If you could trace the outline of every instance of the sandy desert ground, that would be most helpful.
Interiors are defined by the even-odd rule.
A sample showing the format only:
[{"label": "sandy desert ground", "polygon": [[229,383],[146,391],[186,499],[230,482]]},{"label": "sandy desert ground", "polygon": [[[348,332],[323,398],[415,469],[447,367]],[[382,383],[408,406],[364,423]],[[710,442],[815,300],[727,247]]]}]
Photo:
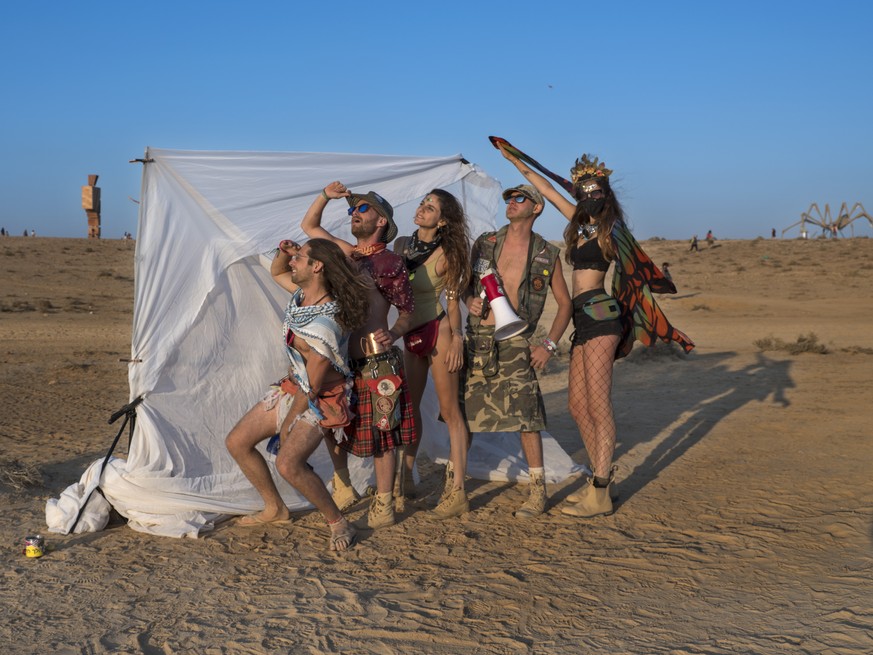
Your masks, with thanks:
[{"label": "sandy desert ground", "polygon": [[[616,365],[614,400],[619,430],[620,506],[614,516],[584,521],[562,515],[559,507],[578,479],[551,488],[551,510],[539,520],[523,523],[510,517],[525,489],[502,483],[470,481],[472,512],[453,522],[434,522],[424,514],[440,492],[439,467],[423,462],[425,497],[413,503],[397,526],[372,534],[348,554],[328,554],[321,520],[302,513],[291,526],[243,528],[228,522],[203,538],[174,540],[135,533],[118,518],[102,533],[47,537],[50,551],[38,560],[22,555],[24,536],[45,530],[45,502],[78,479],[87,464],[103,456],[117,429],[106,420],[128,400],[126,371],[133,298],[133,242],[38,238],[0,239],[0,501],[0,538],[4,563],[0,585],[0,653],[451,653],[480,654],[596,653],[673,654],[793,653],[851,655],[873,652],[873,508],[871,378],[873,367],[873,239],[724,241],[692,253],[685,242],[647,240],[643,245],[657,263],[669,260],[679,293],[662,299],[667,316],[698,343],[687,357],[668,347],[636,351]],[[579,462],[587,461],[566,406],[567,341],[543,379],[552,433]]]}]

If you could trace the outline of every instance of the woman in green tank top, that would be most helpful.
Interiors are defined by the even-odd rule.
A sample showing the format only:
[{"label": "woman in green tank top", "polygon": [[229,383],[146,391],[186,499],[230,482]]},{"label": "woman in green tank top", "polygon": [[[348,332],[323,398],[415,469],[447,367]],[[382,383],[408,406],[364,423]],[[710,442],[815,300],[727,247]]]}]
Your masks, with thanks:
[{"label": "woman in green tank top", "polygon": [[[421,435],[420,406],[430,369],[439,404],[440,415],[448,427],[451,451],[450,462],[447,467],[445,488],[440,502],[433,511],[435,517],[445,519],[466,512],[469,507],[464,489],[464,483],[469,436],[458,401],[459,373],[463,365],[463,334],[459,292],[467,287],[471,275],[469,259],[469,237],[467,223],[462,206],[453,195],[441,189],[435,189],[425,196],[416,212],[414,221],[418,228],[412,236],[398,238],[395,242],[395,251],[404,256],[415,296],[414,329],[406,334],[405,369],[412,398],[419,440],[405,448],[402,496],[413,496],[412,472]],[[444,290],[446,301],[445,311],[439,300]]]}]

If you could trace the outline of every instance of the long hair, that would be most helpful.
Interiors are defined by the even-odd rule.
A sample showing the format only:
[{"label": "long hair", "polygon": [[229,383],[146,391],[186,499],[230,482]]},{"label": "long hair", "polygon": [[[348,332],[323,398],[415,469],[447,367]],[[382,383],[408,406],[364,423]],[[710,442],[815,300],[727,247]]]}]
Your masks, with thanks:
[{"label": "long hair", "polygon": [[471,276],[470,259],[470,240],[467,220],[462,206],[455,196],[442,189],[433,189],[427,194],[437,197],[439,201],[441,217],[446,223],[440,229],[442,240],[441,244],[447,262],[446,287],[448,291],[459,291],[464,289],[468,286]]},{"label": "long hair", "polygon": [[598,216],[591,217],[582,207],[581,203],[577,204],[574,214],[563,234],[565,245],[565,260],[570,263],[570,250],[578,243],[580,226],[589,224],[593,217],[597,230],[597,238],[598,244],[605,258],[610,261],[615,258],[616,254],[611,237],[613,228],[617,222],[625,223],[624,214],[622,208],[609,184],[608,177],[598,180],[604,192],[604,206]]},{"label": "long hair", "polygon": [[372,286],[370,278],[358,271],[356,266],[348,259],[339,246],[327,239],[315,238],[308,241],[309,249],[309,257],[323,264],[323,280],[325,288],[337,302],[339,310],[336,316],[337,323],[346,331],[351,332],[363,325],[369,315],[369,292]]}]

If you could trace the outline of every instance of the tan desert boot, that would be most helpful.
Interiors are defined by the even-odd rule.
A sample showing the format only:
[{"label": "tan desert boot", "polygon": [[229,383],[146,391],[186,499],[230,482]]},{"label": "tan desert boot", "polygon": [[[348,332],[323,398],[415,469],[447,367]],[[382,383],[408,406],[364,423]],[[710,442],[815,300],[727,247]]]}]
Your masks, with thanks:
[{"label": "tan desert boot", "polygon": [[452,492],[454,488],[454,471],[452,463],[450,459],[447,463],[444,478],[444,488],[440,497],[440,504],[444,502]]},{"label": "tan desert boot", "polygon": [[[573,503],[579,503],[587,496],[592,485],[589,479],[580,489],[573,492],[566,497],[566,501]],[[610,470],[608,488],[610,497],[613,502],[617,500],[619,496],[618,495],[617,484],[615,480],[617,468],[617,466],[613,466]]]},{"label": "tan desert boot", "polygon": [[355,527],[376,530],[384,527],[388,527],[395,524],[395,516],[393,499],[393,495],[390,491],[383,493],[376,493],[373,497],[370,504],[367,516],[355,522]]},{"label": "tan desert boot", "polygon": [[351,507],[361,498],[350,482],[349,473],[348,468],[335,471],[332,480],[333,489],[332,498],[340,511],[344,511]]},{"label": "tan desert boot", "polygon": [[442,520],[458,516],[469,511],[469,502],[464,488],[454,488],[432,511],[432,516],[437,519]]},{"label": "tan desert boot", "polygon": [[593,479],[589,479],[589,483],[586,485],[587,493],[582,500],[575,504],[566,505],[561,510],[563,514],[584,518],[589,518],[604,515],[610,515],[614,513],[614,507],[609,492],[609,487],[596,487],[593,483]]},{"label": "tan desert boot", "polygon": [[515,513],[515,517],[519,519],[529,519],[541,515],[545,512],[547,504],[547,497],[545,479],[544,474],[531,474],[529,486],[529,495],[528,499]]}]

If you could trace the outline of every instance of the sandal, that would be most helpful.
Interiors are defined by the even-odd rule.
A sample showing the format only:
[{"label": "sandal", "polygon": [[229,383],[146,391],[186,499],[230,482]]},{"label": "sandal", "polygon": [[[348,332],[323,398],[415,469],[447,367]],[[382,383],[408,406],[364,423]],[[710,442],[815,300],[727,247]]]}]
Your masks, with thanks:
[{"label": "sandal", "polygon": [[329,544],[329,550],[340,552],[349,550],[355,545],[357,538],[357,534],[355,528],[347,520],[343,519],[345,525],[340,527],[335,533],[331,527],[331,534]]}]

